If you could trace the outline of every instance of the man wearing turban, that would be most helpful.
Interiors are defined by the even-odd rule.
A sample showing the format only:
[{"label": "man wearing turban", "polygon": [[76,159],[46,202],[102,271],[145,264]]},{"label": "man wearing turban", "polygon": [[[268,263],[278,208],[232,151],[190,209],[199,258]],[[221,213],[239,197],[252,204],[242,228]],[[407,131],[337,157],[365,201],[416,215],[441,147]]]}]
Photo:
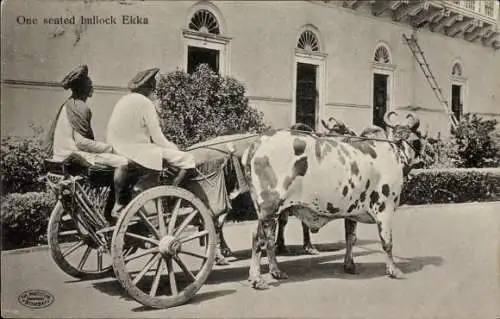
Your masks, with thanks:
[{"label": "man wearing turban", "polygon": [[72,95],[62,104],[52,125],[48,133],[46,144],[47,151],[53,155],[52,160],[62,162],[77,157],[79,162],[85,165],[94,165],[98,164],[115,168],[114,179],[115,199],[120,198],[119,194],[122,190],[125,175],[127,170],[128,160],[120,155],[114,154],[112,146],[106,143],[94,140],[94,134],[91,125],[92,112],[86,102],[88,98],[92,96],[93,92],[93,84],[88,74],[88,69],[87,65],[82,65],[70,72],[62,81],[62,85],[65,90],[71,89]]}]

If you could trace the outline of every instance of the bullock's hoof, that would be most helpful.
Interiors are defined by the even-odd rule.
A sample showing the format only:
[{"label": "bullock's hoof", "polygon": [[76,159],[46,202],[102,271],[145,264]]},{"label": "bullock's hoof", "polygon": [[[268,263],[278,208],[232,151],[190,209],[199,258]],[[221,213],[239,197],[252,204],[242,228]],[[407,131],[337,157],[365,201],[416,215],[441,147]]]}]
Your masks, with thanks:
[{"label": "bullock's hoof", "polygon": [[285,246],[279,245],[276,247],[276,254],[279,255],[291,255],[291,251]]},{"label": "bullock's hoof", "polygon": [[255,280],[249,279],[250,283],[251,281],[252,288],[256,289],[257,290],[266,290],[270,288],[270,287],[267,283],[267,282],[262,279],[253,279]]},{"label": "bullock's hoof", "polygon": [[319,255],[319,251],[312,245],[306,245],[303,247],[306,253],[306,254],[313,255]]},{"label": "bullock's hoof", "polygon": [[398,268],[395,266],[391,266],[393,267],[387,267],[386,269],[386,273],[390,278],[397,279],[404,279],[405,277],[404,273]]},{"label": "bullock's hoof", "polygon": [[277,280],[285,280],[289,278],[287,274],[285,272],[281,271],[271,271],[270,273],[273,278]]},{"label": "bullock's hoof", "polygon": [[354,263],[349,263],[351,264],[344,264],[344,272],[348,274],[356,274],[358,273],[356,267]]},{"label": "bullock's hoof", "polygon": [[221,266],[225,266],[231,264],[223,257],[218,257],[220,258],[216,258],[215,263],[217,265]]},{"label": "bullock's hoof", "polygon": [[233,255],[232,251],[228,248],[222,248],[221,251],[222,256],[227,257],[225,258],[233,257]]}]

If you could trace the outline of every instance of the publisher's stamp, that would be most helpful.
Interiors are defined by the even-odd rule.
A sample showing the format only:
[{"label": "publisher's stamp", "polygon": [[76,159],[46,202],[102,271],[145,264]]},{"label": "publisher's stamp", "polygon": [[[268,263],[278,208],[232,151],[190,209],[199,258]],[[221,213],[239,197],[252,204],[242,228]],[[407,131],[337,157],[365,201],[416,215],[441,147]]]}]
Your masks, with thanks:
[{"label": "publisher's stamp", "polygon": [[49,307],[53,303],[55,299],[53,295],[47,291],[39,289],[37,290],[27,290],[21,293],[18,297],[19,303],[26,307],[34,309],[41,309]]}]

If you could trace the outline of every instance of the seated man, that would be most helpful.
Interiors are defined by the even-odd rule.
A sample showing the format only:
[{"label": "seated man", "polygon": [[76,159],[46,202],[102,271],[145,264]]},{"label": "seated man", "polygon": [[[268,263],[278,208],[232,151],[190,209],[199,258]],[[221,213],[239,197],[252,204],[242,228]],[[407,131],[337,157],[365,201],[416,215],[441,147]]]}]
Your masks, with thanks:
[{"label": "seated man", "polygon": [[[156,88],[156,81],[155,77],[159,70],[155,68],[139,72],[128,84],[131,93],[127,94],[118,101],[114,108],[108,124],[107,140],[113,147],[116,153],[125,157],[129,160],[154,171],[162,171],[164,160],[173,166],[181,169],[180,177],[193,172],[195,167],[195,160],[191,154],[179,150],[175,144],[167,140],[162,132],[155,106],[150,98]],[[116,216],[120,213],[115,209],[112,214]]]},{"label": "seated man", "polygon": [[92,81],[88,75],[88,67],[84,64],[71,72],[62,80],[62,85],[65,90],[71,89],[72,95],[62,104],[54,121],[48,133],[46,144],[48,152],[53,154],[52,160],[61,162],[65,160],[69,157],[75,155],[84,160],[89,165],[99,164],[115,168],[114,179],[115,199],[120,197],[118,195],[121,191],[122,180],[128,163],[128,159],[112,153],[113,149],[109,144],[102,142],[95,141],[91,123],[92,111],[86,103],[88,98],[92,96],[93,90]]}]

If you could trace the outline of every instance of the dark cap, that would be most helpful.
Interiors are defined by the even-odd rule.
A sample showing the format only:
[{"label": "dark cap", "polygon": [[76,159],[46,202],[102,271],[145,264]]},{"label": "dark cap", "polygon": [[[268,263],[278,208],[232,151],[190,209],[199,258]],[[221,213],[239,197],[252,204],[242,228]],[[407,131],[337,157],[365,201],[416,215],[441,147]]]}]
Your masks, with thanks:
[{"label": "dark cap", "polygon": [[154,78],[159,71],[159,69],[157,68],[154,68],[142,71],[141,71],[134,76],[129,82],[128,84],[128,88],[132,90],[137,89],[149,82],[152,78]]},{"label": "dark cap", "polygon": [[68,74],[64,78],[61,83],[64,89],[66,90],[74,87],[75,83],[86,77],[88,77],[88,66],[86,65],[83,65],[79,66],[73,70]]}]

